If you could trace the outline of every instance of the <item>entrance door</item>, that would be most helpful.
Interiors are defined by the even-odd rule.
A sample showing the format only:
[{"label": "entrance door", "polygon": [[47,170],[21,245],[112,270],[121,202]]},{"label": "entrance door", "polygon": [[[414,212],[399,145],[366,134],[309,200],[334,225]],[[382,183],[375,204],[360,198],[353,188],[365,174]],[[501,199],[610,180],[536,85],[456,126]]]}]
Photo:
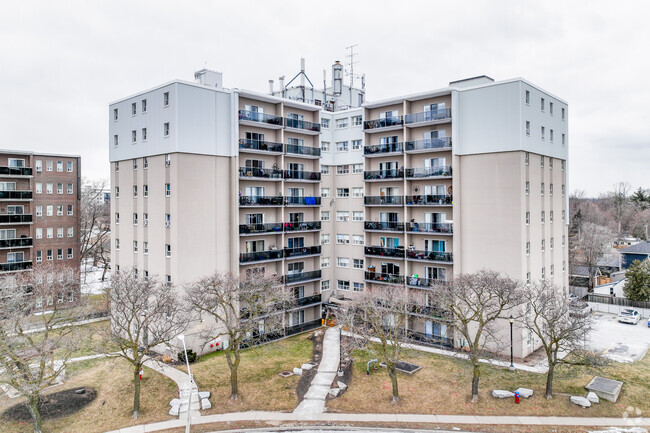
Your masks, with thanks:
[{"label": "entrance door", "polygon": [[432,337],[433,335],[433,322],[431,321],[426,321],[425,324],[425,336],[428,337]]}]

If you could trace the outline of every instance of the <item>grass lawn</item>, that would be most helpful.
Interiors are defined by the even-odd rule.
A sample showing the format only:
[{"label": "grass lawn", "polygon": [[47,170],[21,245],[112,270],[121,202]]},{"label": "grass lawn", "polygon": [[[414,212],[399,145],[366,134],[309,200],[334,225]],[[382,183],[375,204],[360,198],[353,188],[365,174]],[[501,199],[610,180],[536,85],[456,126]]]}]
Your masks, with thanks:
[{"label": "grass lawn", "polygon": [[[141,397],[141,416],[136,420],[130,419],[133,399],[132,372],[129,364],[121,359],[101,359],[71,364],[67,370],[68,377],[63,385],[52,387],[47,391],[52,393],[71,388],[90,387],[97,389],[97,398],[78,412],[69,416],[43,422],[45,430],[49,433],[86,433],[103,432],[132,425],[172,419],[168,414],[170,399],[177,397],[177,389],[174,382],[159,374],[145,367]],[[32,423],[10,421],[2,418],[2,433],[22,433],[32,431]],[[8,399],[3,392],[0,398],[0,412],[20,401],[20,399]]]},{"label": "grass lawn", "polygon": [[[474,404],[470,403],[472,368],[468,361],[421,352],[412,351],[403,359],[424,367],[412,376],[398,372],[398,383],[401,401],[392,405],[390,380],[385,369],[381,368],[367,377],[365,370],[366,363],[370,358],[365,352],[356,352],[352,378],[349,388],[342,396],[327,403],[328,411],[367,413],[399,413],[489,415],[520,415],[606,417],[621,417],[629,406],[640,408],[646,417],[650,412],[650,356],[646,356],[644,360],[630,364],[615,363],[601,369],[582,367],[563,367],[555,370],[554,398],[548,401],[544,397],[546,375],[507,370],[482,364],[479,391],[480,402]],[[587,395],[584,387],[595,374],[625,382],[617,403],[602,401],[587,410],[569,403],[569,395]],[[491,396],[492,389],[506,389],[512,391],[519,387],[531,388],[536,393],[529,399],[522,399],[519,405],[514,405],[514,399],[496,399]]]},{"label": "grass lawn", "polygon": [[230,401],[230,373],[224,353],[220,351],[201,357],[199,361],[191,365],[191,369],[200,391],[211,391],[212,409],[202,412],[202,414],[209,414],[250,410],[291,411],[298,405],[296,390],[299,376],[284,378],[278,375],[280,371],[293,369],[311,360],[313,348],[312,341],[307,339],[310,334],[303,334],[247,350],[242,352],[239,374],[240,401],[234,402]]}]

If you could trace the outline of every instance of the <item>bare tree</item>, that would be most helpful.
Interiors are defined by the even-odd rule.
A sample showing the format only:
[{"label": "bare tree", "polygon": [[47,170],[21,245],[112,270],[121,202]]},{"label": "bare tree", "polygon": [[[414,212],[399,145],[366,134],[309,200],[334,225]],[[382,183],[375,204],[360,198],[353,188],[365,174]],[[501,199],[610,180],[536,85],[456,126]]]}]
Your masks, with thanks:
[{"label": "bare tree", "polygon": [[104,180],[89,182],[84,182],[84,187],[81,193],[81,201],[80,205],[81,213],[80,219],[81,221],[80,250],[82,261],[85,263],[92,258],[93,266],[97,266],[100,259],[104,268],[104,273],[102,277],[102,282],[109,264],[110,246],[110,203],[105,203],[103,197],[107,182]]},{"label": "bare tree", "polygon": [[494,271],[484,270],[477,273],[460,275],[445,283],[439,282],[434,284],[433,291],[438,304],[453,315],[452,322],[456,331],[460,333],[465,341],[469,357],[473,365],[472,392],[472,402],[477,402],[480,376],[480,358],[485,352],[486,346],[490,345],[494,348],[498,347],[500,340],[495,321],[503,317],[504,312],[520,303],[519,290],[519,283]]},{"label": "bare tree", "polygon": [[396,366],[404,354],[405,348],[403,340],[404,336],[404,331],[410,312],[422,307],[425,299],[407,290],[403,286],[391,285],[369,285],[365,291],[359,294],[345,307],[337,315],[345,327],[349,329],[360,338],[351,341],[358,342],[358,346],[369,351],[375,357],[386,365],[392,386],[392,403],[399,401],[399,392]]},{"label": "bare tree", "polygon": [[226,273],[216,273],[189,285],[186,290],[191,307],[200,314],[204,314],[216,322],[213,326],[207,326],[202,335],[206,344],[220,337],[228,342],[224,345],[225,357],[230,371],[231,399],[236,400],[240,398],[238,371],[241,361],[241,350],[259,343],[267,339],[267,335],[278,332],[283,322],[283,312],[293,304],[293,295],[282,286],[279,277],[256,273],[237,275]]},{"label": "bare tree", "polygon": [[532,333],[540,340],[547,358],[548,366],[545,395],[547,399],[552,398],[552,390],[555,367],[564,362],[560,355],[577,349],[586,338],[592,329],[593,320],[590,314],[579,305],[574,307],[570,304],[564,291],[559,287],[546,280],[542,280],[527,287],[523,291],[523,299],[526,304],[526,310],[523,316],[523,322],[525,329]]},{"label": "bare tree", "polygon": [[83,340],[80,329],[71,325],[83,316],[82,308],[77,303],[73,309],[65,307],[79,292],[79,274],[69,269],[64,271],[55,271],[52,265],[35,266],[32,271],[4,279],[0,294],[3,300],[0,304],[0,379],[5,381],[27,398],[35,433],[42,433],[42,421],[40,407],[43,400],[42,394],[44,389],[58,382],[66,367],[67,362]]},{"label": "bare tree", "polygon": [[593,277],[599,260],[603,257],[610,247],[615,237],[611,230],[606,227],[587,222],[582,225],[582,229],[578,239],[576,245],[581,254],[584,265],[588,268],[589,276],[588,288],[592,289],[594,285]]},{"label": "bare tree", "polygon": [[155,277],[143,278],[139,277],[133,272],[122,270],[114,274],[108,292],[110,307],[111,326],[107,333],[105,341],[119,348],[118,355],[128,361],[132,365],[134,390],[132,417],[138,418],[140,410],[140,386],[139,373],[145,361],[145,355],[157,346],[167,344],[185,330],[187,322],[186,309],[173,287],[160,283]]}]

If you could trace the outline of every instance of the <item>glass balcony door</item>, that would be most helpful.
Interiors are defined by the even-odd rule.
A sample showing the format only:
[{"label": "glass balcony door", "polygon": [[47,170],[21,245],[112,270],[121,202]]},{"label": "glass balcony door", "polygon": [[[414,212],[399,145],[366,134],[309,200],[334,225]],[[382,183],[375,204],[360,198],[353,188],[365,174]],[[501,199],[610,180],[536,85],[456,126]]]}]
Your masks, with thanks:
[{"label": "glass balcony door", "polygon": [[304,237],[295,237],[293,238],[289,238],[288,241],[288,248],[300,248],[304,247]]},{"label": "glass balcony door", "polygon": [[396,274],[396,275],[400,273],[400,267],[398,264],[383,262],[381,264],[381,273],[384,274]]},{"label": "glass balcony door", "polygon": [[432,252],[445,252],[445,241],[437,240],[425,239],[425,250],[427,253]]},{"label": "glass balcony door", "polygon": [[259,252],[264,251],[264,240],[258,240],[254,241],[247,241],[245,245],[245,252],[248,253]]}]

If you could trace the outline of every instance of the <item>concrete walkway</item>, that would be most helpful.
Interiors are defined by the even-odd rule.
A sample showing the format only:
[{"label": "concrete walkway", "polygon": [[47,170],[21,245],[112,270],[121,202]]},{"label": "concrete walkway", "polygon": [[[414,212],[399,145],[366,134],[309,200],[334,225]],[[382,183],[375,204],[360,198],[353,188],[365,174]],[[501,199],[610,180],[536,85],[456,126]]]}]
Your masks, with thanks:
[{"label": "concrete walkway", "polygon": [[[650,426],[650,418],[610,418],[562,417],[506,416],[437,415],[413,414],[351,414],[335,413],[305,414],[274,412],[248,411],[250,412],[229,413],[203,416],[197,420],[193,420],[193,424],[203,424],[245,421],[293,422],[300,421],[318,421],[326,423],[373,422],[381,422],[398,424],[403,423],[420,423],[470,425],[531,425],[554,426],[589,426],[606,427],[610,426],[621,427]],[[141,433],[158,431],[175,428],[184,427],[186,422],[180,420],[172,420],[150,424],[135,426],[112,431],[106,433]],[[310,429],[316,428],[310,424]]]},{"label": "concrete walkway", "polygon": [[332,384],[337,376],[340,358],[340,331],[338,327],[331,327],[326,330],[323,340],[323,350],[321,360],[316,375],[312,381],[311,385],[303,400],[292,413],[305,416],[321,414],[325,412],[325,401]]},{"label": "concrete walkway", "polygon": [[[201,416],[199,409],[200,405],[198,394],[198,388],[196,384],[190,380],[189,375],[178,369],[158,361],[145,355],[144,365],[158,372],[174,381],[179,389],[179,399],[182,401],[179,409],[179,419],[186,422],[188,412],[193,421]],[[192,393],[192,404],[188,411],[188,398],[190,393]]]}]

